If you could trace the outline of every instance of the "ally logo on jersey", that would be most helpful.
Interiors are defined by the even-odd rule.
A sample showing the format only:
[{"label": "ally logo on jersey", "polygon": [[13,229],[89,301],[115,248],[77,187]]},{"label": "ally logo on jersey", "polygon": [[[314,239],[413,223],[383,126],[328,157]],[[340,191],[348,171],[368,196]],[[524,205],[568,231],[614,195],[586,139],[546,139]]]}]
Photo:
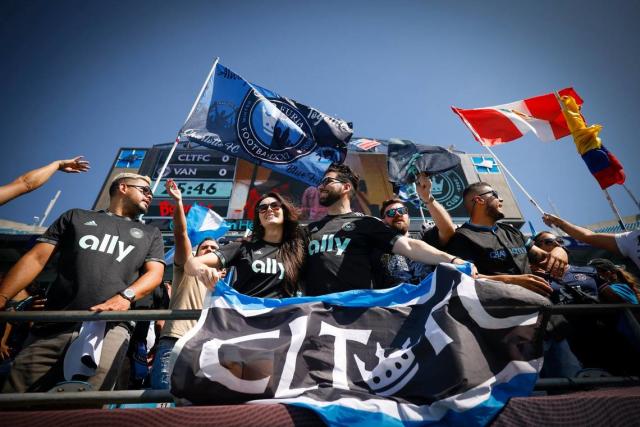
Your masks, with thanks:
[{"label": "ally logo on jersey", "polygon": [[336,252],[336,255],[340,256],[344,253],[348,246],[352,238],[343,238],[337,237],[333,234],[326,234],[322,236],[321,240],[310,240],[308,247],[308,251],[309,255],[313,255],[317,253],[324,252]]},{"label": "ally logo on jersey", "polygon": [[284,265],[272,258],[267,258],[264,260],[255,260],[251,265],[252,270],[256,273],[271,274],[279,274],[277,279],[283,280],[285,272]]},{"label": "ally logo on jersey", "polygon": [[121,262],[129,253],[135,249],[135,245],[127,245],[125,248],[125,243],[119,240],[119,236],[113,236],[109,234],[105,234],[102,238],[92,235],[86,235],[81,237],[78,243],[80,248],[111,254],[115,254],[117,248],[117,254],[116,261]]}]

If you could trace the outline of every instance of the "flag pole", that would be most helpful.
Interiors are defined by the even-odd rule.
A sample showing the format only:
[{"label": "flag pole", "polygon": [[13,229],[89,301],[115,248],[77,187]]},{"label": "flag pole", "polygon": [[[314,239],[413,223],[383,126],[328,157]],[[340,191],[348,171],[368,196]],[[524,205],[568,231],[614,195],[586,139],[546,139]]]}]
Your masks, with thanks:
[{"label": "flag pole", "polygon": [[[206,78],[199,93],[194,102],[191,109],[184,122],[183,127],[185,125],[193,113],[201,97],[204,92],[209,81],[216,67],[220,57],[216,57],[211,68],[209,73]],[[159,172],[155,182],[152,189],[152,193],[156,194],[155,193],[156,190],[167,166],[177,147],[179,143],[180,139],[180,131],[179,131],[175,141],[162,167]]]},{"label": "flag pole", "polygon": [[605,188],[603,191],[613,211],[617,218],[618,222],[618,223],[621,227],[622,231],[626,231],[626,227],[616,206],[609,194],[608,190]]},{"label": "flag pole", "polygon": [[496,160],[507,174],[526,196],[528,199],[541,214],[544,214],[545,212],[540,206],[512,174],[509,170],[493,151],[488,146],[484,145],[483,146]]},{"label": "flag pole", "polygon": [[467,126],[471,131],[475,138],[496,160],[507,174],[526,196],[529,200],[540,213],[544,215],[545,213],[543,209],[540,206],[511,173],[509,170],[493,151],[488,146],[484,144],[482,140],[473,127],[461,114],[460,116]]},{"label": "flag pole", "polygon": [[639,209],[640,211],[640,203],[627,186],[623,183],[622,185],[630,197]]}]

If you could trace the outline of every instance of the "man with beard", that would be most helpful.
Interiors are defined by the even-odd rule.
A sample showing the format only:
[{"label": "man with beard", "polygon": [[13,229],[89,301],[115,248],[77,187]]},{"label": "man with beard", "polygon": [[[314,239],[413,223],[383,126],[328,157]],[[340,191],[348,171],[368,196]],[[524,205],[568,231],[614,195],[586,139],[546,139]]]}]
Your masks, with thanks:
[{"label": "man with beard", "polygon": [[462,260],[439,250],[419,240],[409,238],[384,224],[380,219],[351,211],[350,199],[359,182],[358,176],[346,165],[331,165],[319,185],[319,203],[328,208],[328,215],[322,219],[308,225],[309,241],[307,248],[308,255],[305,276],[306,294],[311,296],[357,289],[370,289],[372,285],[372,251],[392,252],[426,264],[450,263],[465,264]]},{"label": "man with beard", "polygon": [[[427,175],[419,174],[416,184],[417,192],[431,214],[435,225],[423,232],[421,239],[428,244],[439,249],[443,248],[456,231],[450,216],[444,207],[434,199],[431,193],[431,181]],[[382,287],[389,287],[401,283],[408,283],[417,284],[434,270],[433,266],[410,260],[401,255],[385,253],[380,257],[383,269],[382,278],[379,282],[376,277],[376,283],[382,282]],[[399,199],[390,199],[383,202],[380,211],[382,221],[389,226],[397,230],[403,235],[408,236],[410,221],[408,210],[403,201]]]},{"label": "man with beard", "polygon": [[[64,310],[119,311],[128,310],[134,301],[152,292],[161,282],[164,271],[163,243],[160,231],[155,227],[138,222],[137,218],[148,210],[152,197],[149,177],[124,172],[114,178],[109,189],[110,201],[108,210],[96,211],[73,209],[62,214],[37,241],[34,247],[23,256],[9,272],[0,286],[0,310],[4,309],[8,300],[34,280],[54,254],[58,252],[57,276],[48,292],[44,310]],[[87,380],[95,389],[107,390],[112,388],[117,378],[121,363],[126,353],[130,335],[128,324],[123,322],[107,322],[103,332],[97,332],[98,340],[102,337],[102,349],[94,351],[95,374],[84,372],[81,377],[72,376],[73,369],[80,361],[80,355],[68,365],[64,360],[67,349],[79,335],[80,325],[76,323],[49,323],[39,322],[34,325],[23,349],[16,359],[2,392],[47,391],[63,378]],[[101,324],[97,322],[88,322],[94,326]]]},{"label": "man with beard", "polygon": [[470,220],[457,229],[446,248],[448,252],[474,263],[478,269],[479,276],[524,287],[547,297],[553,292],[547,280],[533,274],[530,267],[530,262],[544,266],[546,272],[555,277],[562,277],[567,262],[555,253],[564,251],[560,246],[548,253],[533,245],[531,239],[526,239],[522,233],[510,225],[498,222],[505,217],[502,211],[502,200],[497,192],[486,182],[479,182],[469,185],[463,192],[464,204],[470,216]]}]

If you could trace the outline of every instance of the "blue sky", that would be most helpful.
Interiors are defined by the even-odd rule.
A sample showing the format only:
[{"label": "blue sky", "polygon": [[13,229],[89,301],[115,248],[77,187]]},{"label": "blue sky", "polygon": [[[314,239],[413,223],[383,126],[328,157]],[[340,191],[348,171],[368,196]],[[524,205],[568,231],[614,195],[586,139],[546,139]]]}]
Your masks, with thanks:
[{"label": "blue sky", "polygon": [[[57,159],[83,154],[93,164],[90,173],[81,175],[58,174],[42,188],[0,208],[0,218],[26,222],[42,214],[58,188],[63,192],[47,223],[71,207],[90,208],[118,150],[121,146],[149,146],[174,140],[215,57],[237,73],[255,83],[354,123],[355,135],[382,138],[399,137],[430,145],[452,145],[467,152],[483,151],[450,108],[452,104],[466,109],[500,104],[573,86],[585,100],[583,112],[589,123],[603,124],[602,141],[624,163],[628,187],[640,196],[637,130],[640,93],[640,3],[631,1],[391,1],[115,1],[4,1],[0,4],[0,125],[4,155],[0,156],[0,182],[6,183],[28,170]],[[537,200],[548,210],[550,197],[563,217],[582,225],[612,218],[611,209],[568,138],[548,144],[528,135],[518,141],[494,148],[496,153]],[[621,186],[609,189],[624,216],[639,212]],[[539,214],[512,184],[525,217],[541,228]]]}]

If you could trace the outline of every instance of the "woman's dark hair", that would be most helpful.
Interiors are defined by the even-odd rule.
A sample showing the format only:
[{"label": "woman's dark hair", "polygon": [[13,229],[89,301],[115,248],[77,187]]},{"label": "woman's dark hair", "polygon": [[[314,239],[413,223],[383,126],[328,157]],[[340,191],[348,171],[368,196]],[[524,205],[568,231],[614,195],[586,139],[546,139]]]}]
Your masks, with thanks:
[{"label": "woman's dark hair", "polygon": [[608,259],[596,258],[589,261],[588,265],[594,267],[599,270],[609,271],[615,273],[617,282],[627,284],[636,295],[636,296],[640,301],[640,284],[637,278],[632,274],[621,268]]},{"label": "woman's dark hair", "polygon": [[283,232],[282,241],[278,251],[278,256],[282,259],[285,270],[285,292],[292,296],[299,290],[301,290],[300,281],[300,274],[303,266],[305,254],[304,247],[304,237],[298,221],[299,217],[298,209],[288,200],[278,193],[270,192],[261,196],[256,203],[254,210],[254,221],[252,233],[252,237],[254,241],[261,240],[264,238],[265,230],[260,221],[258,209],[261,202],[267,198],[274,198],[280,202],[283,213]]}]

